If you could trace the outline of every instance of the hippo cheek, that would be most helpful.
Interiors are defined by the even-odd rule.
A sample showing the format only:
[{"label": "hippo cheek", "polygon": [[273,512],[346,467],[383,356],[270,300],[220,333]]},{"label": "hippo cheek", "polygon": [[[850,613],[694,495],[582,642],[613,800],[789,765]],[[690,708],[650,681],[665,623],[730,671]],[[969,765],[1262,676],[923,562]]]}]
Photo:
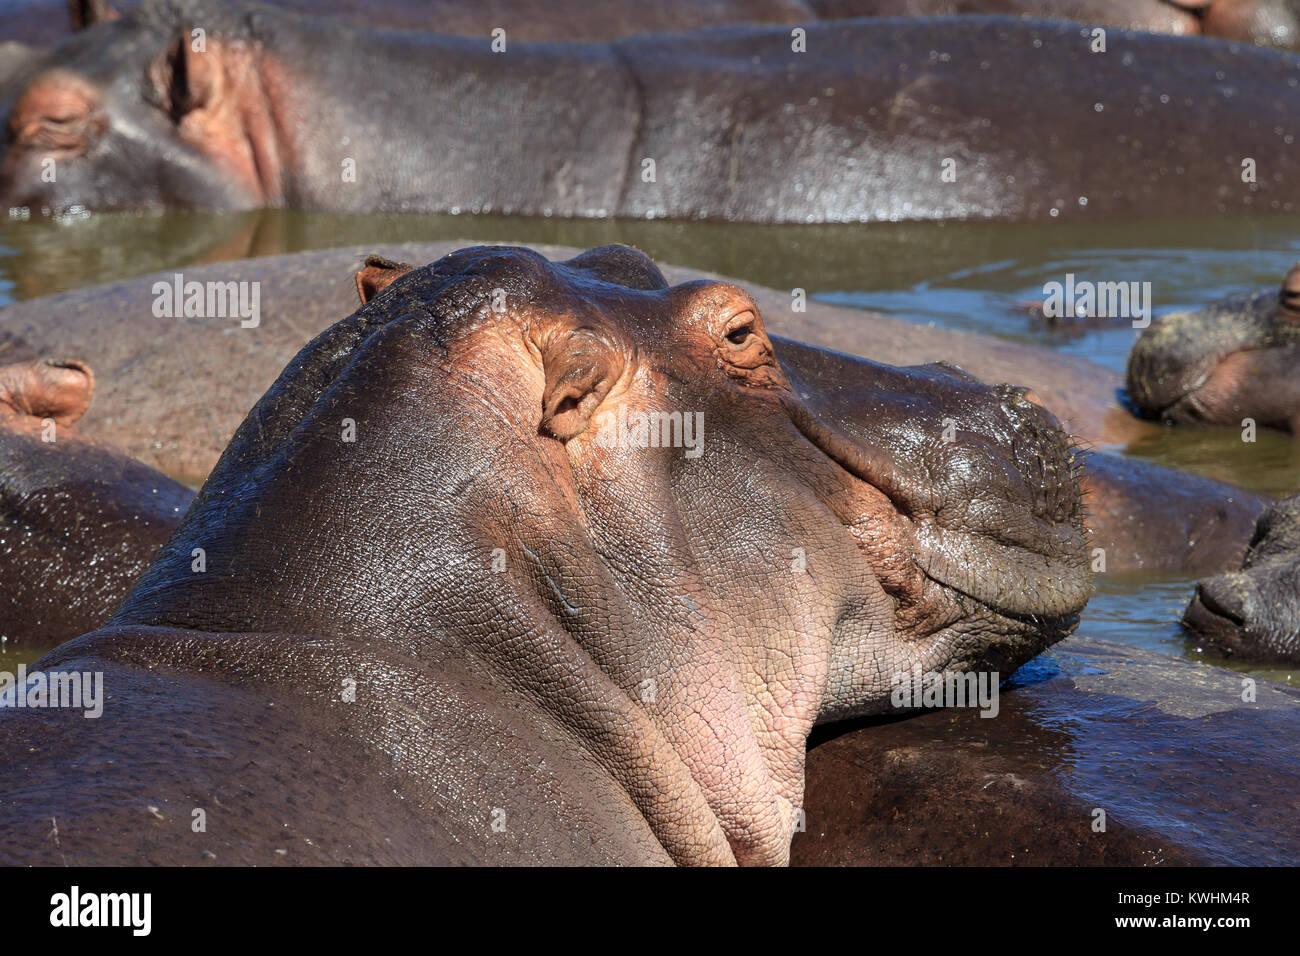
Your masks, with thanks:
[{"label": "hippo cheek", "polygon": [[1164,411],[1162,417],[1174,423],[1221,425],[1241,428],[1250,420],[1260,426],[1274,428],[1293,433],[1300,413],[1300,385],[1295,378],[1296,348],[1281,347],[1269,349],[1244,349],[1231,353],[1216,363],[1195,388]]}]

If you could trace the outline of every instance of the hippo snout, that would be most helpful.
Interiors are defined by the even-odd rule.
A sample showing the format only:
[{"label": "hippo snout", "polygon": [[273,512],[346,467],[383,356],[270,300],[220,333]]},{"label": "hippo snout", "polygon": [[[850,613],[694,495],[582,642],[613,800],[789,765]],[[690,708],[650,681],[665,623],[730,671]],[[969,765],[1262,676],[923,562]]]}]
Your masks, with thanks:
[{"label": "hippo snout", "polygon": [[1222,654],[1247,660],[1300,662],[1300,588],[1296,572],[1300,553],[1300,495],[1276,503],[1259,517],[1249,550],[1240,570],[1200,580],[1182,622],[1194,636]]}]

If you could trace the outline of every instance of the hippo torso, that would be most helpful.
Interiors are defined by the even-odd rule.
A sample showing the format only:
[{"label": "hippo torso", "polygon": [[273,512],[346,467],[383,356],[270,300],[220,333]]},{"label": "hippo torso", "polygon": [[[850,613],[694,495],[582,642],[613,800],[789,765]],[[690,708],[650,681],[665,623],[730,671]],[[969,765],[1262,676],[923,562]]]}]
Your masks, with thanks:
[{"label": "hippo torso", "polygon": [[[253,8],[208,9],[193,1],[173,7],[147,4],[128,17],[77,34],[33,67],[10,112],[15,135],[0,170],[0,200],[29,209],[288,206],[314,209],[516,213],[525,215],[666,217],[797,223],[959,218],[1022,220],[1295,209],[1300,178],[1284,142],[1292,135],[1300,70],[1292,58],[1241,46],[1117,32],[1102,51],[1086,27],[1005,17],[842,21],[792,29],[741,27],[635,37],[604,44],[505,43],[414,33],[363,32],[338,51],[334,27]],[[211,25],[202,52],[176,39],[195,18]],[[39,175],[51,155],[61,163],[56,183]]]}]

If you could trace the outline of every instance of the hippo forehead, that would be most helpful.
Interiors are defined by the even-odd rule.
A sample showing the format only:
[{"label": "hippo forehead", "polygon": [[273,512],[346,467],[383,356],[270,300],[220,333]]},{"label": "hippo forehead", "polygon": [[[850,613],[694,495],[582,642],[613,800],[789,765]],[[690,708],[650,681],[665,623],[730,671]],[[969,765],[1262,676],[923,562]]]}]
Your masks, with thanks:
[{"label": "hippo forehead", "polygon": [[531,316],[577,316],[583,324],[594,326],[609,334],[645,338],[685,324],[690,317],[734,301],[736,308],[754,308],[752,300],[733,285],[702,280],[671,287],[657,266],[645,254],[626,246],[613,245],[596,248],[563,262],[552,262],[533,250],[521,247],[489,246],[465,248],[400,277],[360,311],[382,321],[402,312],[428,315],[448,337],[475,327],[486,309]]}]

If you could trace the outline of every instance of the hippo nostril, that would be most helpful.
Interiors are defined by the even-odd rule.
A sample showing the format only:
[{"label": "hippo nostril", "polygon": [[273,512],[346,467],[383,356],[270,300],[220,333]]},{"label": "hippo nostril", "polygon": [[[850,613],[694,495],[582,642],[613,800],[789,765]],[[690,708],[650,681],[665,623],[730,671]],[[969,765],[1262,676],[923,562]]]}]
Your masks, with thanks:
[{"label": "hippo nostril", "polygon": [[1219,578],[1198,584],[1195,596],[1205,610],[1240,627],[1246,626],[1244,603],[1241,596],[1233,590],[1230,584],[1219,584]]}]

